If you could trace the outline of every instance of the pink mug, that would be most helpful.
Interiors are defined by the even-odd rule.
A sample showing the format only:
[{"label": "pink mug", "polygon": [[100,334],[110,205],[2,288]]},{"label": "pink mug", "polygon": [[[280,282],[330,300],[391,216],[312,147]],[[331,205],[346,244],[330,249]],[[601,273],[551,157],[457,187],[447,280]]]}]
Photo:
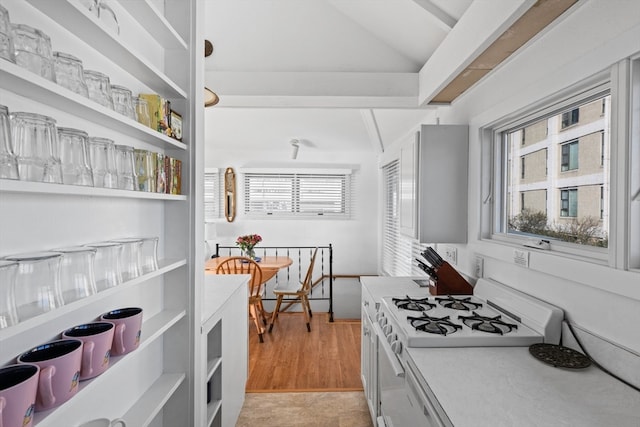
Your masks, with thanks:
[{"label": "pink mug", "polygon": [[76,326],[63,332],[62,337],[65,338],[78,339],[83,341],[83,354],[81,367],[80,380],[90,379],[99,375],[105,371],[109,366],[111,348],[113,341],[115,326],[112,322],[94,322]]},{"label": "pink mug", "polygon": [[115,331],[111,351],[111,355],[117,356],[126,354],[138,348],[141,336],[142,316],[142,308],[132,307],[113,310],[101,316],[101,320],[111,322],[115,324]]},{"label": "pink mug", "polygon": [[28,427],[32,426],[40,368],[36,365],[28,364],[15,364],[0,368],[0,427],[5,426],[11,427],[15,426]]},{"label": "pink mug", "polygon": [[18,357],[18,363],[37,364],[40,368],[40,372],[38,384],[38,389],[35,406],[36,411],[46,410],[60,405],[68,400],[77,393],[81,366],[83,342],[79,340],[73,339],[64,339],[51,342],[35,347]]}]

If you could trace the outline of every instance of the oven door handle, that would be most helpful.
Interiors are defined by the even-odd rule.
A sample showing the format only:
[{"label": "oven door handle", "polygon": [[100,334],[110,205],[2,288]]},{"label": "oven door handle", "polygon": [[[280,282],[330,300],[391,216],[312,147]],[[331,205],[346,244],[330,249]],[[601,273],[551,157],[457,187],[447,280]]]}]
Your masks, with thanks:
[{"label": "oven door handle", "polygon": [[404,378],[405,374],[404,369],[402,365],[398,360],[397,355],[393,351],[384,334],[379,324],[376,321],[373,326],[379,339],[378,340],[379,346],[382,347],[386,354],[388,360],[391,365],[394,375],[399,378]]}]

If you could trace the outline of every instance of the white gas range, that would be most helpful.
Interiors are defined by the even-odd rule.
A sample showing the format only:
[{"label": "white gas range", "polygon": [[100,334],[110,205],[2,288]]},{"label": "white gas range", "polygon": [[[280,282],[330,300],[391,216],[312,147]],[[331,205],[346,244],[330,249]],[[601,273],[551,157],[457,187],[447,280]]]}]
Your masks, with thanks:
[{"label": "white gas range", "polygon": [[381,416],[378,420],[379,426],[394,427],[419,425],[434,426],[450,426],[450,422],[430,391],[424,384],[407,354],[406,348],[469,347],[526,347],[536,343],[559,344],[564,314],[559,308],[496,282],[480,278],[473,289],[473,295],[430,295],[425,287],[407,294],[383,297],[376,316],[377,324],[373,326],[379,338],[378,365]]}]

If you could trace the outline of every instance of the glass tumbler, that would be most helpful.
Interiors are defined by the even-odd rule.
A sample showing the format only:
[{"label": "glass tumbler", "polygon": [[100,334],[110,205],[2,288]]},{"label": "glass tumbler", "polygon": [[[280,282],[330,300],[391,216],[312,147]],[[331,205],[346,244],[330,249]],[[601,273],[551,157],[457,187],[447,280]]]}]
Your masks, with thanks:
[{"label": "glass tumbler", "polygon": [[22,24],[11,24],[14,47],[16,64],[33,72],[55,83],[55,77],[51,44],[50,38],[43,32],[35,28]]},{"label": "glass tumbler", "polygon": [[56,249],[52,252],[57,252],[62,254],[60,269],[60,283],[62,296],[65,304],[87,297],[96,293],[97,291],[95,280],[94,267],[96,248],[79,246]]},{"label": "glass tumbler", "polygon": [[141,254],[141,250],[142,240],[138,238],[127,238],[123,239],[116,239],[112,241],[123,246],[120,255],[120,263],[123,281],[130,280],[140,276]]},{"label": "glass tumbler", "polygon": [[149,110],[148,102],[143,98],[137,97],[133,97],[133,104],[136,116],[136,120],[140,123],[148,127],[151,127],[151,120]]},{"label": "glass tumbler", "polygon": [[84,245],[96,249],[94,261],[94,272],[96,287],[98,292],[120,285],[123,280],[120,262],[120,256],[123,248],[122,244],[115,242],[100,242]]},{"label": "glass tumbler", "polygon": [[62,254],[54,252],[38,252],[34,253],[7,256],[5,260],[16,261],[18,265],[15,281],[15,301],[18,318],[20,322],[60,307],[64,304],[60,286],[60,265]]},{"label": "glass tumbler", "polygon": [[56,51],[53,53],[56,82],[60,85],[78,94],[88,98],[88,88],[84,78],[83,64],[81,60],[74,56],[66,53]]},{"label": "glass tumbler", "polygon": [[12,139],[14,152],[17,157],[19,180],[54,183],[62,183],[62,173],[56,127],[56,121],[50,117],[26,112],[16,112],[10,114]]},{"label": "glass tumbler", "polygon": [[61,127],[57,128],[61,162],[63,183],[73,185],[93,186],[93,178],[88,158],[88,135],[86,132],[76,129]]},{"label": "glass tumbler", "polygon": [[134,151],[133,147],[124,145],[116,145],[116,165],[118,184],[118,188],[125,190],[137,190],[138,186],[137,178],[135,170],[135,164]]},{"label": "glass tumbler", "polygon": [[113,110],[114,108],[112,97],[110,80],[108,76],[97,71],[89,70],[84,70],[84,79],[88,88],[88,98],[103,106]]},{"label": "glass tumbler", "polygon": [[0,178],[11,179],[18,179],[18,171],[17,160],[12,148],[11,134],[9,112],[7,107],[3,105],[0,105]]},{"label": "glass tumbler", "polygon": [[18,266],[17,261],[0,260],[0,330],[14,325],[18,323],[18,317],[15,302],[15,278]]},{"label": "glass tumbler", "polygon": [[15,55],[13,39],[10,20],[9,16],[9,12],[0,4],[0,57],[11,62],[15,63]]},{"label": "glass tumbler", "polygon": [[114,110],[119,113],[136,121],[135,111],[133,107],[132,92],[125,87],[117,85],[111,85],[111,90]]},{"label": "glass tumbler", "polygon": [[155,180],[152,155],[149,151],[140,149],[134,149],[135,165],[135,169],[137,177],[138,185],[137,189],[140,191],[150,192],[155,191]]},{"label": "glass tumbler", "polygon": [[157,250],[159,238],[157,237],[146,237],[141,239],[140,254],[140,258],[141,262],[140,266],[141,274],[145,274],[154,271],[158,269],[158,265]]},{"label": "glass tumbler", "polygon": [[113,141],[107,138],[95,137],[90,137],[88,141],[89,143],[89,157],[93,178],[94,187],[113,188],[118,188],[116,164],[115,159],[115,145]]}]

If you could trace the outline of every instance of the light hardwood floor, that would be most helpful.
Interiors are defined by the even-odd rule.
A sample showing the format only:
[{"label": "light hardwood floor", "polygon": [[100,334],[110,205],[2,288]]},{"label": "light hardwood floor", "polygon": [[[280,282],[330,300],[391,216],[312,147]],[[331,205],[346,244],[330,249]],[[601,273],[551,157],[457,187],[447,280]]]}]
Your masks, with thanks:
[{"label": "light hardwood floor", "polygon": [[260,343],[252,324],[249,331],[249,377],[246,388],[247,392],[332,391],[357,391],[362,390],[360,375],[360,349],[361,325],[359,320],[349,321],[337,320],[333,323],[329,322],[327,313],[314,313],[311,322],[311,333],[307,331],[302,313],[281,313],[271,333],[264,333],[264,343]]}]

